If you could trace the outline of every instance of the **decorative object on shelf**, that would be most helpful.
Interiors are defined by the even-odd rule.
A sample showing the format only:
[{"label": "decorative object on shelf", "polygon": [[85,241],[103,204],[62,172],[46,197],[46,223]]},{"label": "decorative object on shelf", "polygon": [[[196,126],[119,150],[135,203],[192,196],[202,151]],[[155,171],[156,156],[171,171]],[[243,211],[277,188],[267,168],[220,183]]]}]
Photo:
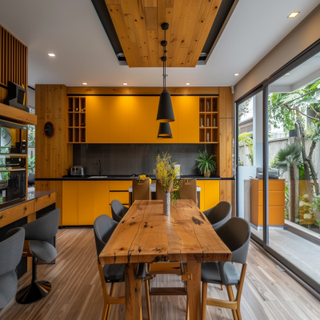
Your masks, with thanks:
[{"label": "decorative object on shelf", "polygon": [[162,186],[163,194],[163,214],[169,216],[170,214],[170,202],[171,198],[170,194],[173,190],[173,181],[176,177],[176,172],[175,167],[176,163],[172,163],[171,159],[171,155],[168,153],[162,153],[161,157],[158,153],[156,160],[156,168],[154,169],[154,173],[157,180],[159,180]]},{"label": "decorative object on shelf", "polygon": [[206,111],[210,111],[210,102],[208,99],[207,104],[207,106]]},{"label": "decorative object on shelf", "polygon": [[200,154],[198,159],[194,159],[198,162],[197,167],[202,175],[203,172],[204,176],[205,177],[210,177],[211,173],[213,173],[216,169],[217,166],[215,161],[214,159],[215,155],[211,155],[209,156],[206,149],[203,152],[199,151]]},{"label": "decorative object on shelf", "polygon": [[172,134],[170,126],[171,125],[167,122],[161,122],[159,125],[158,135],[157,138],[172,138]]},{"label": "decorative object on shelf", "polygon": [[44,126],[44,133],[46,137],[51,138],[54,134],[54,127],[52,123],[50,122],[46,122]]},{"label": "decorative object on shelf", "polygon": [[210,142],[210,135],[208,131],[207,136],[207,142]]},{"label": "decorative object on shelf", "polygon": [[216,119],[217,118],[213,117],[213,125],[211,126],[216,127]]},{"label": "decorative object on shelf", "polygon": [[166,69],[166,64],[167,58],[166,54],[167,52],[166,48],[167,44],[166,37],[166,30],[168,30],[169,26],[169,24],[165,22],[161,24],[161,27],[163,31],[164,29],[165,40],[161,41],[161,46],[163,46],[163,51],[164,53],[161,59],[163,63],[163,90],[160,96],[157,118],[157,120],[164,122],[170,122],[175,121],[173,110],[172,106],[170,93],[166,90],[166,76],[167,78]]},{"label": "decorative object on shelf", "polygon": [[207,118],[207,127],[210,127],[210,120],[211,119]]}]

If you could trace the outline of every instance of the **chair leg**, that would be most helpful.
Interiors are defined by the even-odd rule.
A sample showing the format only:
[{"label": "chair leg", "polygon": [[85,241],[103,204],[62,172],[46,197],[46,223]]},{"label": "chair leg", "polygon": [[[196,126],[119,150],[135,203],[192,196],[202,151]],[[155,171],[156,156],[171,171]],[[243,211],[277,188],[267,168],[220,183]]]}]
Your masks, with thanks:
[{"label": "chair leg", "polygon": [[221,290],[223,290],[223,285],[221,283]]},{"label": "chair leg", "polygon": [[105,303],[104,304],[102,313],[101,320],[106,320],[107,314],[109,309],[109,305]]},{"label": "chair leg", "polygon": [[236,298],[237,304],[237,311],[236,309],[237,315],[239,320],[242,320],[240,309],[240,305],[242,292],[244,281],[247,265],[248,264],[244,264],[242,268],[241,273],[239,284],[237,287],[237,294]]},{"label": "chair leg", "polygon": [[[234,301],[234,295],[232,290],[232,286],[227,286],[227,290],[229,298],[230,301]],[[232,312],[234,320],[237,320],[238,318],[236,310],[232,309]]]},{"label": "chair leg", "polygon": [[151,310],[150,301],[149,286],[149,280],[146,280],[145,283],[146,298],[147,302],[147,308],[148,316],[148,320],[151,320]]},{"label": "chair leg", "polygon": [[[111,309],[112,305],[110,303],[108,306],[106,318],[104,319],[109,320],[110,318],[111,313]],[[114,292],[115,284],[116,283],[112,283],[111,285],[110,292],[109,296],[112,297]]]},{"label": "chair leg", "polygon": [[206,309],[207,293],[207,284],[206,282],[202,282],[202,320],[206,320]]}]

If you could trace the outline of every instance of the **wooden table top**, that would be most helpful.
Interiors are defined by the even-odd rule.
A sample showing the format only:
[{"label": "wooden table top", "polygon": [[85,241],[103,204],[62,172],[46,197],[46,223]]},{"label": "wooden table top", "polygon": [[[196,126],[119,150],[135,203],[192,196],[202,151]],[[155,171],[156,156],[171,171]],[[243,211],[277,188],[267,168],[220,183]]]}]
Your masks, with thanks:
[{"label": "wooden table top", "polygon": [[139,200],[134,203],[117,227],[99,257],[102,264],[128,263],[167,261],[189,261],[194,260],[198,262],[213,261],[231,261],[231,252],[218,236],[205,216],[197,207],[192,200],[178,200],[176,205],[171,206],[171,215],[166,217],[163,213],[163,202],[160,200]]}]

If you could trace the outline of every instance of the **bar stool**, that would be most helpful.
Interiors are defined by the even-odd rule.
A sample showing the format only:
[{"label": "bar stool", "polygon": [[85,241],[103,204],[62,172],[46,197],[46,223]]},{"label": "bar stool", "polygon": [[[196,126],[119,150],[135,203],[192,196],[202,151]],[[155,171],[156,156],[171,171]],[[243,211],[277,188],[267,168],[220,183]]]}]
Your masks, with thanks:
[{"label": "bar stool", "polygon": [[46,241],[55,237],[58,231],[60,214],[60,209],[56,209],[23,226],[25,230],[25,242],[22,257],[33,257],[32,266],[32,279],[31,284],[25,287],[18,292],[16,297],[16,301],[21,304],[29,304],[40,300],[49,294],[51,290],[51,283],[47,281],[37,281],[37,261],[40,260],[49,263],[55,259],[57,252],[55,247]]},{"label": "bar stool", "polygon": [[6,239],[0,243],[0,310],[9,304],[14,298],[17,291],[18,281],[17,275],[15,269],[21,260],[25,235],[25,230],[22,228],[15,228],[8,231],[6,235]]}]

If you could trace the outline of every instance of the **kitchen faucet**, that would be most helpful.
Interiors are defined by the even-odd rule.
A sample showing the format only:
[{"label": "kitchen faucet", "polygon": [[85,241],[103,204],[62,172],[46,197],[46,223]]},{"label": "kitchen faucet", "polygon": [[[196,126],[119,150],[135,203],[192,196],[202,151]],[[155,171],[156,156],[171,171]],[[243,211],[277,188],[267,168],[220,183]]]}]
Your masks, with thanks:
[{"label": "kitchen faucet", "polygon": [[97,161],[99,165],[99,176],[101,176],[101,162],[99,158]]}]

